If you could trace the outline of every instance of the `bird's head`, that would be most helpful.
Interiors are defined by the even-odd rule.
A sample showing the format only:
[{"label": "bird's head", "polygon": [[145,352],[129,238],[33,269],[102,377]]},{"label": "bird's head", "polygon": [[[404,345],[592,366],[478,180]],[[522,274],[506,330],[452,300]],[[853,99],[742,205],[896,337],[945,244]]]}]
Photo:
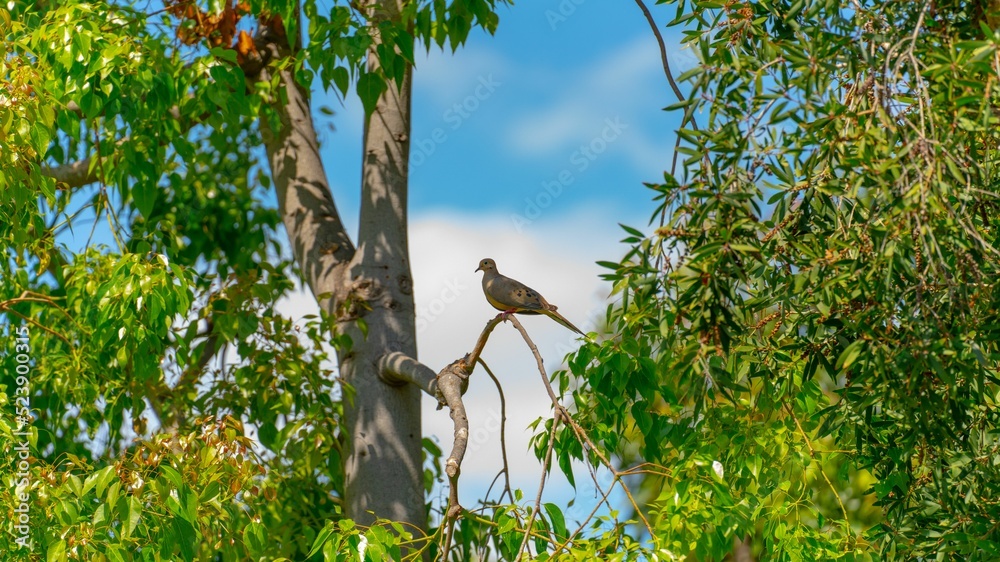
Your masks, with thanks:
[{"label": "bird's head", "polygon": [[484,258],[479,263],[479,267],[475,270],[476,272],[481,271],[487,272],[493,270],[491,271],[496,271],[496,264],[494,260],[489,258]]}]

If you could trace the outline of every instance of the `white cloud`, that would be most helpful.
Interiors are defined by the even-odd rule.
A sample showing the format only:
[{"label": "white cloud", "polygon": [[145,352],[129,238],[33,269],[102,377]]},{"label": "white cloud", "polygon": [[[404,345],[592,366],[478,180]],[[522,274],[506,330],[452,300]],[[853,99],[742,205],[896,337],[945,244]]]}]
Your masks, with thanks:
[{"label": "white cloud", "polygon": [[613,115],[607,113],[624,107],[625,102],[634,107],[656,108],[658,104],[638,102],[635,97],[649,98],[646,93],[655,82],[657,72],[662,73],[650,41],[643,37],[634,40],[588,67],[575,67],[568,71],[553,73],[539,86],[551,94],[545,98],[546,102],[520,114],[511,123],[507,132],[509,148],[527,154],[539,151],[555,151],[590,138],[597,132],[593,130],[596,124]]},{"label": "white cloud", "polygon": [[441,111],[445,111],[456,103],[461,103],[467,96],[472,95],[483,80],[487,80],[491,77],[502,85],[511,69],[511,64],[500,51],[469,45],[454,53],[447,51],[441,52],[436,46],[428,53],[420,52],[416,55],[417,61],[414,73],[414,102],[423,101]]},{"label": "white cloud", "polygon": [[[518,112],[517,118],[511,120],[503,134],[504,147],[516,156],[552,156],[561,153],[569,154],[579,146],[588,144],[601,134],[607,119],[619,119],[630,128],[614,146],[614,150],[628,159],[643,172],[654,173],[662,170],[663,163],[672,152],[672,145],[662,133],[668,130],[671,117],[660,109],[677,101],[666,82],[658,47],[652,36],[640,36],[587,67],[574,67],[567,71],[550,70],[537,83],[536,101],[533,108]],[[677,48],[667,52],[675,78],[694,64],[694,56],[686,49]],[[519,68],[519,72],[536,72]],[[672,39],[668,34],[668,49]]]}]

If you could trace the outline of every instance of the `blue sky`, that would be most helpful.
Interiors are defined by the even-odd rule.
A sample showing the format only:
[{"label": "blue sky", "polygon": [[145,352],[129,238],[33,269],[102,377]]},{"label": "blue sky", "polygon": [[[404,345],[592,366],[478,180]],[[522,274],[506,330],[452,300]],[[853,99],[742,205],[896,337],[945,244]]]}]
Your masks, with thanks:
[{"label": "blue sky", "polygon": [[[659,180],[671,154],[676,117],[661,110],[674,101],[662,72],[657,44],[640,10],[631,2],[601,2],[594,0],[544,0],[500,8],[500,25],[495,36],[475,30],[466,45],[454,54],[434,49],[418,63],[414,81],[410,206],[411,214],[442,211],[495,213],[526,218],[522,228],[535,224],[534,214],[558,215],[589,207],[619,221],[645,220],[651,210],[650,193],[641,182]],[[339,100],[331,93],[321,93],[313,109],[323,104],[337,112],[332,118],[323,116],[323,156],[337,199],[349,224],[355,224],[360,176],[361,110],[357,99]],[[675,43],[671,58],[683,65],[685,58]],[[669,13],[653,9],[664,23]]]}]

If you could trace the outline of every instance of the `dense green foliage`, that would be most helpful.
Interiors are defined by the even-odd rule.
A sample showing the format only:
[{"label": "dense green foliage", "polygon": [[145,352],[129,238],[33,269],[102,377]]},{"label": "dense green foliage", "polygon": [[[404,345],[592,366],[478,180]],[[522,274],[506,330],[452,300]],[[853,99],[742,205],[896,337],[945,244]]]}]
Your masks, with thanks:
[{"label": "dense green foliage", "polygon": [[[607,263],[622,306],[611,314],[614,338],[578,352],[570,369],[586,383],[573,394],[595,432],[610,449],[622,450],[621,433],[632,429],[641,459],[660,465],[664,474],[649,486],[656,535],[672,551],[716,560],[731,550],[733,537],[749,536],[763,558],[816,560],[842,557],[995,559],[1000,553],[1000,381],[997,377],[1000,295],[997,151],[1000,37],[990,29],[979,2],[807,2],[678,3],[676,23],[685,27],[685,42],[703,62],[682,77],[690,88],[689,100],[673,107],[691,117],[681,132],[681,167],[657,186],[659,230],[650,239],[629,228],[632,251],[619,263]],[[861,492],[879,508],[880,518],[854,501]],[[721,462],[721,476],[712,474],[711,462]]]}]

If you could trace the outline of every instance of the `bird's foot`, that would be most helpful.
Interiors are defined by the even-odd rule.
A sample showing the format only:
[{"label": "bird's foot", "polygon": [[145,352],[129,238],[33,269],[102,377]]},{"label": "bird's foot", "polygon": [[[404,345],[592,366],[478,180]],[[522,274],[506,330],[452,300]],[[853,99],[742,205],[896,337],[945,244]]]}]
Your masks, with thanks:
[{"label": "bird's foot", "polygon": [[516,312],[516,309],[509,309],[498,314],[497,317],[498,318],[503,322],[505,322],[509,319],[510,315]]}]

